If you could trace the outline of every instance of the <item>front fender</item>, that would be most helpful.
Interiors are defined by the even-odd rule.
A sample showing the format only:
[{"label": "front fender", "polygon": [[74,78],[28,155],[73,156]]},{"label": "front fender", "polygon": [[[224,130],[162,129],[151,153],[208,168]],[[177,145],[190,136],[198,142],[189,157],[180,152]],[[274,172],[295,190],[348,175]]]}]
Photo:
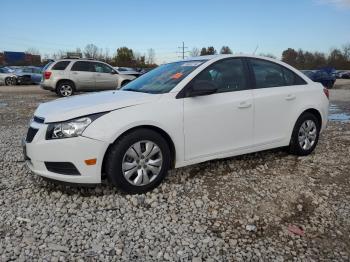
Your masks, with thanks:
[{"label": "front fender", "polygon": [[83,136],[109,143],[110,144],[114,143],[122,134],[131,129],[136,127],[149,126],[157,127],[167,133],[172,140],[175,147],[177,160],[183,160],[184,154],[183,115],[183,100],[174,98],[168,99],[163,97],[156,102],[137,105],[124,108],[113,111],[97,119],[84,131]]}]

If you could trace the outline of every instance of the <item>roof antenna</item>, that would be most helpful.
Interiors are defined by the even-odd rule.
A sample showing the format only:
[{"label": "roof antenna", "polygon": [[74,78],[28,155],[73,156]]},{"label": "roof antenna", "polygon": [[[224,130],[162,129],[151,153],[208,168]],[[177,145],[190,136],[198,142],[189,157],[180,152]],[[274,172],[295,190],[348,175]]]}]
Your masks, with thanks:
[{"label": "roof antenna", "polygon": [[254,56],[256,52],[259,47],[259,45],[257,45],[253,53]]}]

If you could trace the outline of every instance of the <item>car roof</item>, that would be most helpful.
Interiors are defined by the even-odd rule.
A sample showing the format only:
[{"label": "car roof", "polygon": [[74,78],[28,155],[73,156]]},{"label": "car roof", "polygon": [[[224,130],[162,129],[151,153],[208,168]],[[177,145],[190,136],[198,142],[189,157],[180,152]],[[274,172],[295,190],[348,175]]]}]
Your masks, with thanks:
[{"label": "car roof", "polygon": [[223,58],[238,57],[239,57],[258,58],[268,60],[276,61],[276,59],[268,57],[260,56],[256,55],[244,54],[218,54],[214,55],[209,55],[193,57],[189,57],[185,59],[179,60],[177,61],[179,62],[183,61],[196,60],[210,60]]},{"label": "car roof", "polygon": [[93,62],[99,62],[103,63],[105,62],[93,59],[82,59],[66,58],[62,58],[64,59],[60,59],[55,61],[54,62],[58,63],[56,62],[65,61],[78,61]]}]

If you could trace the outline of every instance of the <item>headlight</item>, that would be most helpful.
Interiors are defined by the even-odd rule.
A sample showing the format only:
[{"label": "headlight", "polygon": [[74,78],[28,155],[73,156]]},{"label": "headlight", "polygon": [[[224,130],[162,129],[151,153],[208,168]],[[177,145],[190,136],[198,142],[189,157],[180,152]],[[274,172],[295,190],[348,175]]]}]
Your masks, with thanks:
[{"label": "headlight", "polygon": [[63,122],[54,123],[50,123],[47,130],[46,137],[47,140],[54,139],[58,139],[76,137],[82,134],[87,127],[95,120],[106,113],[108,112],[103,112],[105,113],[102,113],[86,116],[79,118],[74,119]]}]

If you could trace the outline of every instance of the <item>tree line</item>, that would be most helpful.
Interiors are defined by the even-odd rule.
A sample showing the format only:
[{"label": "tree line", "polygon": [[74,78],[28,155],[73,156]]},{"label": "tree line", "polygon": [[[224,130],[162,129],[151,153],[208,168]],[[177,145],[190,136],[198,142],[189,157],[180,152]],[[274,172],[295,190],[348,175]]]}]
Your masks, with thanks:
[{"label": "tree line", "polygon": [[[350,69],[350,43],[340,48],[333,48],[328,54],[321,52],[312,52],[299,49],[288,48],[282,52],[281,60],[299,69],[316,69],[326,67],[332,67],[338,69]],[[82,54],[84,58],[90,58],[100,60],[115,66],[129,67],[150,68],[157,66],[155,59],[156,55],[154,49],[150,48],[144,55],[127,47],[121,47],[117,49],[115,54],[111,55],[108,49],[99,48],[93,44],[89,44],[83,49],[77,48],[74,53]],[[225,45],[221,47],[219,53],[213,46],[203,47],[201,49],[194,47],[189,53],[191,57],[220,54],[232,54],[233,52],[230,47]],[[58,59],[63,58],[67,56],[67,52],[61,50],[53,54],[52,59]],[[259,55],[273,58],[277,58],[273,54],[265,53],[261,53]],[[38,53],[38,50],[31,50],[31,53]],[[49,56],[45,54],[44,58],[49,58]]]},{"label": "tree line", "polygon": [[127,67],[142,68],[152,68],[158,66],[155,62],[155,52],[153,48],[148,49],[146,54],[142,54],[131,49],[127,47],[121,47],[117,49],[115,54],[111,56],[109,49],[104,49],[100,48],[93,44],[88,44],[84,49],[78,48],[74,50],[66,50],[68,51],[60,50],[57,52],[50,56],[48,54],[44,55],[44,60],[48,60],[51,58],[56,60],[61,59],[67,57],[67,54],[75,54],[88,59],[94,59],[105,62],[113,66]]},{"label": "tree line", "polygon": [[305,51],[301,49],[297,50],[290,48],[287,49],[282,52],[282,61],[283,61],[300,70],[305,69],[316,69],[326,67],[331,67],[339,70],[344,69],[350,69],[350,44],[345,44],[341,49],[337,48],[332,49],[329,54],[327,54],[320,52],[315,52]]}]

